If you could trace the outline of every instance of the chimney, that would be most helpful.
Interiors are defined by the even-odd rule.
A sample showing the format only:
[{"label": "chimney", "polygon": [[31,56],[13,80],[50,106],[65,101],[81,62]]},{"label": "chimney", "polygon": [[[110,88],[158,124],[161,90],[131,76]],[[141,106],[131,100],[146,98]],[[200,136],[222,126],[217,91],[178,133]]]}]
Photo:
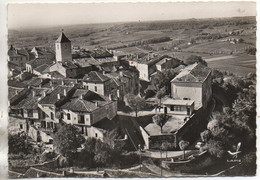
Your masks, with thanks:
[{"label": "chimney", "polygon": [[57,94],[57,99],[60,100],[61,99],[61,95],[59,94]]},{"label": "chimney", "polygon": [[123,71],[120,71],[119,74],[122,78],[123,76]]},{"label": "chimney", "polygon": [[95,102],[95,106],[98,107],[98,102]]},{"label": "chimney", "polygon": [[54,90],[54,86],[53,87],[52,85],[51,90]]},{"label": "chimney", "polygon": [[35,97],[35,91],[32,91],[32,96]]},{"label": "chimney", "polygon": [[62,80],[61,84],[64,85],[64,81]]},{"label": "chimney", "polygon": [[16,90],[15,92],[16,96],[18,94],[18,90]]},{"label": "chimney", "polygon": [[46,97],[46,92],[44,90],[43,95],[43,97]]},{"label": "chimney", "polygon": [[67,91],[68,90],[64,89],[64,94],[65,98],[67,95]]},{"label": "chimney", "polygon": [[109,100],[112,100],[112,96],[113,95],[109,94]]},{"label": "chimney", "polygon": [[80,97],[80,99],[83,99],[83,94],[81,94]]}]

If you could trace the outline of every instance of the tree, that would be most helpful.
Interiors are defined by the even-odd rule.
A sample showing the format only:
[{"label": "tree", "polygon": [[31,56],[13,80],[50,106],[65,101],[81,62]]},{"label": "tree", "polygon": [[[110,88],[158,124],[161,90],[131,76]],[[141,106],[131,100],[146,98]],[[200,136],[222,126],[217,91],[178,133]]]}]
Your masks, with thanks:
[{"label": "tree", "polygon": [[21,153],[28,154],[32,148],[32,144],[30,143],[25,142],[27,141],[27,135],[24,133],[20,133],[18,134],[9,134],[8,137],[8,144],[9,152],[7,153],[12,154],[16,154]]},{"label": "tree", "polygon": [[157,91],[156,96],[160,101],[159,102],[159,109],[160,111],[161,103],[161,99],[166,95],[166,91],[165,87],[163,88],[161,88],[161,89]]},{"label": "tree", "polygon": [[136,118],[137,118],[138,111],[139,111],[145,108],[146,104],[145,99],[140,97],[141,96],[131,94],[127,94],[126,97],[127,102],[130,107],[134,112],[135,110]]},{"label": "tree", "polygon": [[154,123],[158,125],[159,127],[160,125],[161,131],[162,134],[162,129],[165,124],[169,119],[169,116],[165,114],[157,114],[152,117]]},{"label": "tree", "polygon": [[201,131],[200,135],[203,142],[207,142],[210,138],[211,136],[211,132],[208,130],[206,130],[202,132]]},{"label": "tree", "polygon": [[206,66],[207,66],[207,62],[203,60],[201,56],[192,55],[190,56],[185,60],[184,61],[185,64],[188,65],[196,63],[200,63]]},{"label": "tree", "polygon": [[206,150],[212,155],[218,158],[224,157],[223,156],[225,152],[224,147],[224,146],[223,142],[217,140],[211,139],[202,147],[202,150]]},{"label": "tree", "polygon": [[81,135],[76,127],[72,125],[66,124],[64,124],[59,127],[57,132],[53,135],[53,140],[56,151],[62,155],[63,156],[67,158],[70,163],[72,159],[73,161],[73,156],[77,151],[78,148],[82,146],[80,145],[83,144],[84,140],[83,136]]},{"label": "tree", "polygon": [[165,151],[166,151],[166,160],[168,158],[167,155],[168,148],[172,145],[168,142],[163,142],[161,145],[161,149]]},{"label": "tree", "polygon": [[185,151],[188,146],[189,146],[189,142],[184,140],[182,140],[179,142],[179,146],[180,148],[183,152],[183,159],[185,159]]}]

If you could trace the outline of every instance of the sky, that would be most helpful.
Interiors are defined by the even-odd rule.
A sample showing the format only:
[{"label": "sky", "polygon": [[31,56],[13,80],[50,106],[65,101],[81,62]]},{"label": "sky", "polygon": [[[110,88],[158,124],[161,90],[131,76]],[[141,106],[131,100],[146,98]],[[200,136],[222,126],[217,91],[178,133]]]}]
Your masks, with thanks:
[{"label": "sky", "polygon": [[256,2],[206,2],[196,3],[192,2],[178,3],[165,3],[161,2],[153,3],[148,3],[73,3],[75,4],[69,3],[58,4],[53,3],[45,4],[34,3],[28,4],[8,4],[8,28],[13,29],[37,27],[45,27],[65,25],[82,24],[117,22],[142,21],[161,20],[189,19],[190,18],[212,18],[225,17],[248,16],[256,16]]}]

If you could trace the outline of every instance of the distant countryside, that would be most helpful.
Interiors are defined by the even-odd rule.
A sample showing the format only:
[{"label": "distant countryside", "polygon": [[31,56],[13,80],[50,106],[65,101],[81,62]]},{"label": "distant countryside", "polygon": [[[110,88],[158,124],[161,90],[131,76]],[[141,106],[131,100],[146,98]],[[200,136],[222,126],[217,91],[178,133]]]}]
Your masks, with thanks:
[{"label": "distant countryside", "polygon": [[43,29],[9,30],[8,41],[9,45],[14,45],[14,47],[23,47],[46,46],[54,49],[53,42],[62,28],[66,29],[66,34],[74,44],[87,49],[93,49],[97,47],[104,47],[108,49],[122,51],[128,53],[132,53],[153,52],[173,56],[182,60],[192,55],[201,56],[208,64],[212,68],[217,68],[238,74],[239,75],[244,75],[250,72],[254,73],[256,69],[256,59],[255,55],[256,49],[256,21],[255,17],[236,17],[234,18],[208,19],[196,19],[152,22],[143,22],[125,23],[105,24],[75,25],[66,27],[47,28]]}]

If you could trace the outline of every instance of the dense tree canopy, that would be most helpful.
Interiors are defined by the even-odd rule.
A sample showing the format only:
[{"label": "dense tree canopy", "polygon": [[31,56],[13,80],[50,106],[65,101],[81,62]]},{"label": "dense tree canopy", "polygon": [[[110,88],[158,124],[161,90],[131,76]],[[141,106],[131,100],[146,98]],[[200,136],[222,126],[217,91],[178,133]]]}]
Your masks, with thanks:
[{"label": "dense tree canopy", "polygon": [[215,82],[215,85],[223,89],[227,96],[231,96],[233,97],[228,99],[232,105],[229,107],[224,107],[222,112],[217,112],[213,114],[211,119],[207,126],[207,130],[201,133],[201,139],[206,143],[202,148],[207,150],[213,155],[219,158],[223,156],[225,151],[230,150],[239,142],[243,142],[241,148],[245,150],[253,149],[255,147],[256,133],[256,84],[255,76],[251,74],[245,77],[241,78],[231,74],[228,75],[224,73],[222,74],[217,72],[213,78],[223,78],[224,81]]},{"label": "dense tree canopy", "polygon": [[15,154],[22,153],[27,154],[32,150],[32,146],[31,143],[28,143],[26,146],[26,134],[24,133],[21,133],[17,134],[9,134],[8,137],[8,143],[9,153],[11,154]]},{"label": "dense tree canopy", "polygon": [[79,131],[75,126],[67,124],[63,124],[58,128],[57,132],[53,135],[54,145],[56,149],[56,151],[65,157],[69,159],[72,159],[74,154],[76,153],[78,148],[81,147],[81,144],[84,143],[84,139],[82,135],[81,135]]},{"label": "dense tree canopy", "polygon": [[189,65],[196,63],[200,63],[206,66],[207,66],[207,62],[204,60],[203,60],[201,56],[192,55],[187,58],[188,59],[183,60],[184,64]]}]

